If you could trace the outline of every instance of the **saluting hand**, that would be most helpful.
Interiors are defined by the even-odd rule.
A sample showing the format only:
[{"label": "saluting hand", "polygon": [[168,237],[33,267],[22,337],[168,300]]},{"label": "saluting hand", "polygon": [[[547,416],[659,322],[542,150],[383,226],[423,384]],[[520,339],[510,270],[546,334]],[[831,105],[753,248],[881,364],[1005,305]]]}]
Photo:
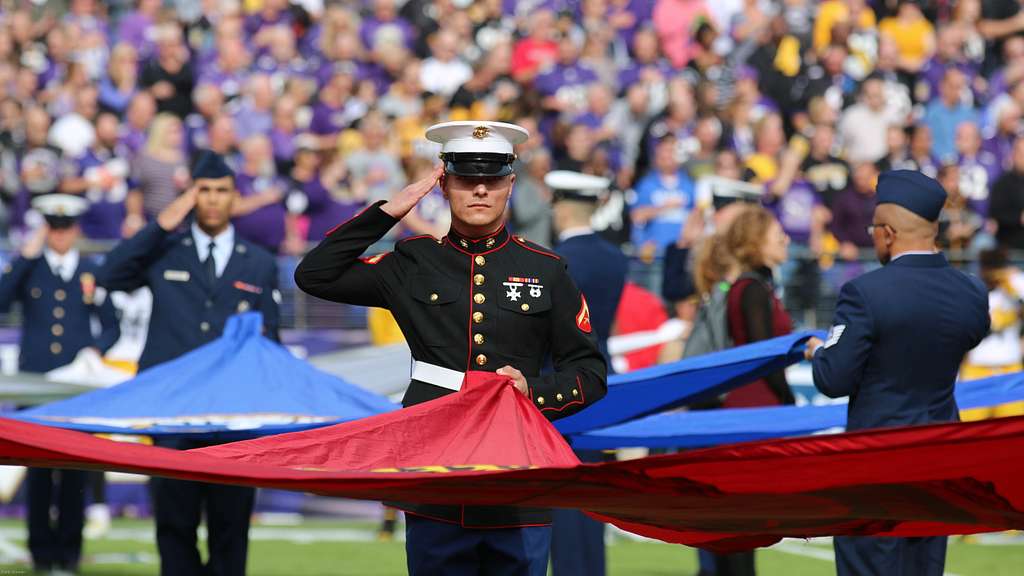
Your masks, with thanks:
[{"label": "saluting hand", "polygon": [[164,230],[169,232],[176,229],[192,210],[195,206],[198,192],[197,188],[193,186],[189,188],[164,209],[157,217],[157,224]]},{"label": "saluting hand", "polygon": [[390,200],[381,206],[381,210],[393,217],[400,220],[411,211],[414,206],[436,186],[443,173],[443,165],[438,164],[430,175],[405,187]]},{"label": "saluting hand", "polygon": [[497,374],[509,377],[513,380],[513,384],[518,391],[524,395],[528,395],[528,386],[525,378],[520,371],[510,366],[507,365],[500,368],[496,371]]},{"label": "saluting hand", "polygon": [[49,228],[48,224],[44,223],[36,229],[21,248],[20,252],[22,257],[29,260],[33,259],[39,256],[42,252],[46,242],[46,238]]}]

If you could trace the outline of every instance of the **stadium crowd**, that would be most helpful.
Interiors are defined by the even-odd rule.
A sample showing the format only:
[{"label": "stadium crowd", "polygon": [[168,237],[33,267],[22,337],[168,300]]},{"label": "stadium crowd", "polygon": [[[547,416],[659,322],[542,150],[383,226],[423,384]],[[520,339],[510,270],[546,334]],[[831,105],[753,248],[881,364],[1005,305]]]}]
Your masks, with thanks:
[{"label": "stadium crowd", "polygon": [[[571,169],[608,176],[618,189],[599,214],[603,227],[642,262],[657,258],[676,240],[690,212],[707,207],[696,183],[710,174],[764,186],[763,203],[777,215],[794,243],[814,255],[851,260],[871,242],[866,232],[878,170],[912,167],[939,178],[950,194],[941,239],[950,248],[975,250],[996,244],[1024,249],[1024,204],[1016,185],[1024,175],[1024,144],[1017,146],[1024,88],[1024,15],[1016,1],[922,2],[691,0],[540,2],[377,0],[367,3],[271,0],[184,2],[4,2],[0,23],[0,157],[4,236],[15,242],[39,220],[28,208],[31,197],[56,191],[83,194],[92,204],[81,225],[88,239],[111,240],[130,235],[167,205],[187,185],[189,160],[202,148],[226,154],[237,171],[244,202],[235,210],[239,234],[278,253],[296,253],[369,203],[388,196],[435,164],[437,149],[423,138],[425,127],[445,119],[490,119],[519,123],[534,134],[519,150],[512,227],[541,244],[552,243],[543,174],[553,169]],[[441,196],[404,221],[404,235],[447,231]]]}]

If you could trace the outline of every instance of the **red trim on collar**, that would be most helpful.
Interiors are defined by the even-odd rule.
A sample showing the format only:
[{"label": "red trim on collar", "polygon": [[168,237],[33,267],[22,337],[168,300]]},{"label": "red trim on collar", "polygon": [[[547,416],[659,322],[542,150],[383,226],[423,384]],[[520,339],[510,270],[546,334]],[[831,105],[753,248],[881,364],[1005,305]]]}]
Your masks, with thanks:
[{"label": "red trim on collar", "polygon": [[489,254],[501,249],[509,242],[512,236],[508,235],[505,240],[505,241],[491,249],[478,253],[469,252],[460,247],[457,243],[453,242],[446,236],[444,238],[451,246],[460,252],[469,256],[477,256]]},{"label": "red trim on collar", "polygon": [[561,260],[561,257],[556,254],[548,252],[533,248],[525,244],[526,243],[514,236],[510,236],[515,243],[528,250],[557,260]]}]

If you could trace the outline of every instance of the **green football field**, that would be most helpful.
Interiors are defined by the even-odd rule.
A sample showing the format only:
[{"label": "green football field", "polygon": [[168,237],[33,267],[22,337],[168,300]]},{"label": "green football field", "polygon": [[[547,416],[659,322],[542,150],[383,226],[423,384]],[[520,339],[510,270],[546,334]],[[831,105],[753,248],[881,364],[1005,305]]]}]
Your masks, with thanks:
[{"label": "green football field", "polygon": [[[284,525],[254,524],[251,533],[248,574],[252,576],[350,575],[379,576],[405,574],[403,545],[399,542],[376,542],[373,523],[306,520],[298,524]],[[145,576],[159,574],[151,523],[146,521],[118,520],[105,538],[86,543],[82,574],[88,576]],[[652,576],[687,575],[696,573],[696,551],[681,546],[637,540],[615,533],[609,537],[608,555],[609,573],[614,576]],[[1017,576],[1024,573],[1024,538],[1011,535],[990,535],[969,543],[952,538],[947,563],[947,574],[963,576]],[[829,541],[788,540],[772,548],[758,551],[758,572],[763,575],[812,576],[834,574]],[[0,574],[29,574],[29,566],[17,560],[25,556],[23,523],[6,520],[0,522]]]}]

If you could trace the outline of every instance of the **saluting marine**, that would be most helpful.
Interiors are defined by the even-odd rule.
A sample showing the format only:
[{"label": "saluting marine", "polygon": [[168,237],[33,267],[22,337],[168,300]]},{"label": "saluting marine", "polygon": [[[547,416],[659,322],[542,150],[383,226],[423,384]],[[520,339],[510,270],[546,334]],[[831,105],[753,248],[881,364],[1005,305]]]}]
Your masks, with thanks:
[{"label": "saluting marine", "polygon": [[[0,310],[8,310],[14,302],[21,302],[23,315],[19,366],[25,372],[46,372],[72,362],[82,349],[92,347],[103,353],[118,340],[120,332],[115,310],[104,289],[98,286],[96,279],[97,265],[80,254],[74,246],[81,234],[76,219],[88,209],[88,202],[81,197],[62,194],[39,196],[32,204],[47,221],[24,246],[20,257],[5,268],[0,280]],[[29,545],[35,570],[46,571],[53,569],[75,571],[80,559],[84,518],[84,491],[87,475],[84,471],[30,468],[27,475]],[[58,514],[55,526],[51,521],[51,505],[57,506]],[[98,319],[101,328],[96,335],[92,329],[93,319]]]},{"label": "saluting marine", "polygon": [[[568,274],[560,256],[509,233],[503,222],[515,177],[512,173],[513,145],[527,140],[527,131],[506,123],[465,121],[436,125],[427,130],[427,138],[442,144],[442,164],[427,178],[410,185],[388,202],[378,202],[335,229],[303,259],[294,275],[299,288],[327,300],[390,309],[406,338],[414,360],[410,384],[402,404],[408,406],[459,391],[466,371],[479,370],[506,375],[550,419],[572,414],[603,397],[606,390],[606,366],[593,337],[588,305]],[[550,511],[524,508],[398,505],[407,510],[407,555],[410,574],[477,573],[479,566],[525,574],[546,574],[550,537]],[[439,182],[452,214],[451,231],[441,239],[423,235],[398,242],[394,251],[360,259],[362,253],[395,225]],[[554,372],[540,373],[550,356]]]}]

